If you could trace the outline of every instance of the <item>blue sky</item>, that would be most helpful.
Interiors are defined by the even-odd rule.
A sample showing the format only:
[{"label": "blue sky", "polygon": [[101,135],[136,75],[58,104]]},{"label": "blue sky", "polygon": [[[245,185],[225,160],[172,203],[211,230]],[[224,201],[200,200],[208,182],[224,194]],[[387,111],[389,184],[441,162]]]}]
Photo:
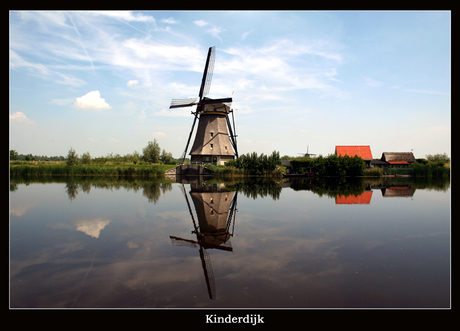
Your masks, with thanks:
[{"label": "blue sky", "polygon": [[9,91],[10,147],[21,154],[48,155],[67,155],[70,146],[80,155],[88,151],[93,157],[138,152],[156,137],[161,147],[178,158],[183,152],[193,120],[192,108],[169,109],[171,99],[194,97],[198,95],[208,47],[216,46],[215,68],[209,97],[216,98],[233,96],[239,152],[271,153],[275,149],[282,155],[295,155],[307,151],[324,155],[333,154],[335,145],[370,145],[374,158],[379,158],[382,152],[414,151],[415,158],[437,153],[451,153],[451,13],[447,11],[154,11],[143,12],[105,11],[89,12],[9,11]]}]

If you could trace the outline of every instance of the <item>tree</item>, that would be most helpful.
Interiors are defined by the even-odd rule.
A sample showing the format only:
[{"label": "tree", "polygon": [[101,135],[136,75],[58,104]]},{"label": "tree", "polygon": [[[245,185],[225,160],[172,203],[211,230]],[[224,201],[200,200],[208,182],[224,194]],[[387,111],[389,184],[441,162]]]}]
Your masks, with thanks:
[{"label": "tree", "polygon": [[10,150],[10,160],[17,160],[18,154],[19,153],[15,150]]},{"label": "tree", "polygon": [[426,159],[429,161],[434,162],[440,161],[444,163],[449,163],[450,161],[450,159],[446,153],[442,154],[438,154],[432,155],[430,154],[426,155]]},{"label": "tree", "polygon": [[171,154],[169,151],[169,153],[164,150],[166,149],[163,149],[160,157],[160,161],[161,161],[165,164],[170,164],[173,160],[172,152]]},{"label": "tree", "polygon": [[85,153],[83,153],[81,159],[81,163],[84,164],[90,164],[91,162],[91,157],[89,152]]},{"label": "tree", "polygon": [[69,151],[67,156],[67,160],[66,164],[69,166],[73,166],[78,164],[79,159],[77,154],[76,154],[75,150],[71,147]]},{"label": "tree", "polygon": [[149,141],[147,146],[143,149],[143,158],[146,162],[153,163],[157,163],[160,161],[160,157],[161,149],[156,139],[152,140],[154,141]]}]

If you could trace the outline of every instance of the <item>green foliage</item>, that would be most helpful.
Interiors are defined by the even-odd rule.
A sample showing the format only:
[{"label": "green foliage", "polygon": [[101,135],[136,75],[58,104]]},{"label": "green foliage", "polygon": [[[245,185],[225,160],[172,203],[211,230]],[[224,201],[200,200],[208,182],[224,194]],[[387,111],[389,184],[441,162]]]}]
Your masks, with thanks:
[{"label": "green foliage", "polygon": [[15,164],[10,166],[10,176],[45,176],[49,175],[56,176],[134,176],[141,176],[145,177],[163,175],[165,171],[175,166],[173,165],[151,165],[145,164],[141,165],[125,164],[112,164],[108,165],[102,164],[78,164],[70,167],[64,164],[54,163],[40,163],[36,164],[30,163],[24,163],[20,164]]},{"label": "green foliage", "polygon": [[164,150],[166,149],[163,149],[160,157],[160,161],[164,163],[165,164],[172,164],[174,160],[173,161],[173,157],[172,153],[169,152],[169,153]]},{"label": "green foliage", "polygon": [[83,153],[81,159],[81,163],[84,164],[90,164],[91,162],[91,157],[89,152],[85,153]]},{"label": "green foliage", "polygon": [[434,162],[442,162],[442,164],[445,164],[450,162],[450,159],[446,153],[442,154],[438,154],[432,155],[430,154],[426,155],[426,159],[429,161]]},{"label": "green foliage", "polygon": [[151,163],[157,163],[160,161],[160,157],[161,149],[156,139],[152,140],[154,141],[149,141],[147,146],[143,149],[143,157],[144,161]]},{"label": "green foliage", "polygon": [[17,160],[18,156],[18,154],[16,150],[10,150],[10,160]]},{"label": "green foliage", "polygon": [[313,168],[316,176],[323,177],[327,176],[332,177],[357,176],[361,176],[365,175],[366,166],[364,160],[357,156],[351,157],[347,155],[343,156],[338,156],[333,154],[326,157],[320,156],[316,158],[307,158],[307,157],[291,160],[291,164],[297,173],[302,173],[302,168]]},{"label": "green foliage", "polygon": [[450,176],[450,168],[447,168],[442,160],[439,160],[435,162],[430,162],[423,164],[416,162],[411,164],[412,176],[435,177],[446,177]]},{"label": "green foliage", "polygon": [[71,147],[68,153],[67,158],[66,164],[69,166],[73,166],[77,165],[79,160],[78,156],[73,148]]},{"label": "green foliage", "polygon": [[255,152],[249,153],[242,155],[237,159],[226,162],[225,167],[232,167],[238,169],[243,169],[246,174],[253,175],[261,175],[270,174],[281,164],[281,160],[278,151],[273,151],[271,155],[267,155],[263,154],[259,155]]}]

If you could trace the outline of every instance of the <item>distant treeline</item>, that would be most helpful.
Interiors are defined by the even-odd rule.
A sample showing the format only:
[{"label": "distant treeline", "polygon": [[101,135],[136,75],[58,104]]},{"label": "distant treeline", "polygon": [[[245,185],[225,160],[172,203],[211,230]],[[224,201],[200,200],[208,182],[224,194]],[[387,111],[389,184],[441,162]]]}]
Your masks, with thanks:
[{"label": "distant treeline", "polygon": [[[363,159],[357,156],[351,157],[347,155],[343,156],[338,156],[333,154],[326,157],[320,156],[316,158],[296,158],[290,161],[294,171],[297,173],[303,173],[308,169],[312,169],[316,177],[338,177],[375,176],[381,176],[384,170],[380,168],[367,168]],[[430,176],[437,177],[450,176],[450,167],[446,167],[446,163],[451,161],[444,155],[439,155],[434,156],[428,155],[429,159],[418,159],[408,167],[390,167],[385,169],[385,172],[391,175],[400,174],[404,174],[423,177]]]},{"label": "distant treeline", "polygon": [[333,154],[326,157],[321,156],[314,158],[310,158],[306,157],[302,158],[297,158],[290,161],[292,166],[297,173],[301,173],[306,169],[310,168],[313,169],[315,176],[323,177],[326,176],[336,177],[351,176],[365,176],[366,165],[363,159],[357,156],[351,157],[347,155],[343,156],[338,156]]},{"label": "distant treeline", "polygon": [[73,166],[81,164],[113,164],[117,163],[148,164],[156,163],[169,164],[175,164],[176,161],[173,157],[171,153],[161,149],[156,139],[149,141],[146,146],[142,151],[142,155],[137,151],[123,155],[111,153],[104,156],[96,157],[92,157],[89,152],[83,153],[80,157],[72,147],[70,147],[67,156],[49,156],[26,154],[20,154],[15,150],[10,150],[10,161],[65,161],[68,166]]}]

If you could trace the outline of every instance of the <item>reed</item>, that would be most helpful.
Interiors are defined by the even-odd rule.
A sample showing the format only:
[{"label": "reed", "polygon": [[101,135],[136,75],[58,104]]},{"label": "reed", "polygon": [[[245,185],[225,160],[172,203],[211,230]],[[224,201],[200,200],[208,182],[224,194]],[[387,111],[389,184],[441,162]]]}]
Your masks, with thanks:
[{"label": "reed", "polygon": [[166,170],[174,167],[174,165],[148,164],[137,165],[131,164],[115,164],[111,165],[95,164],[81,164],[73,166],[68,166],[65,164],[59,163],[55,164],[47,163],[10,163],[10,176],[154,176],[163,175]]}]

